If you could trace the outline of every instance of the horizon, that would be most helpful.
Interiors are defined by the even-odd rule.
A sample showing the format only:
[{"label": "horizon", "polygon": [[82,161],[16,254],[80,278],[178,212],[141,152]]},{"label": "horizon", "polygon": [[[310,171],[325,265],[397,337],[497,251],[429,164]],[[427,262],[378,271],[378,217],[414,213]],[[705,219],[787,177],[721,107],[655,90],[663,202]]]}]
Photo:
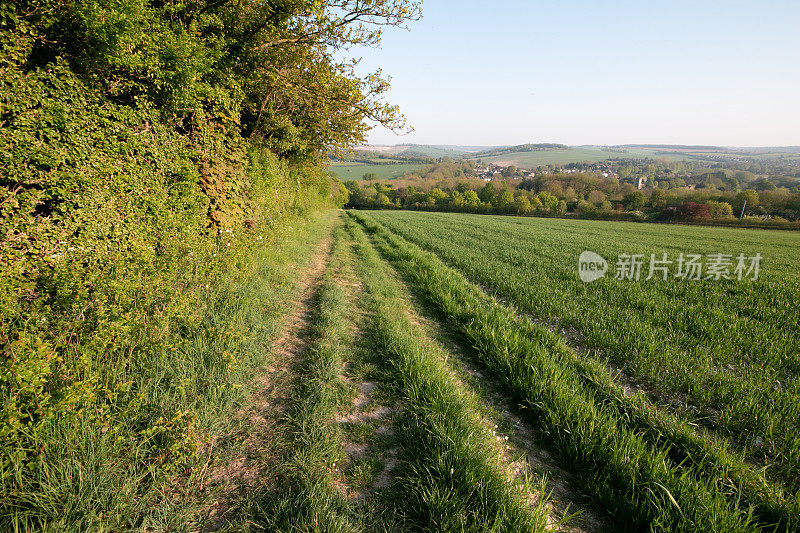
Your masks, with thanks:
[{"label": "horizon", "polygon": [[422,20],[409,24],[407,31],[387,31],[380,47],[352,50],[351,55],[362,58],[361,72],[380,70],[393,78],[389,101],[398,105],[416,131],[400,137],[379,126],[368,133],[368,145],[417,144],[511,146],[527,143],[532,137],[572,146],[614,146],[634,144],[698,145],[728,147],[800,146],[796,124],[800,122],[800,108],[796,96],[800,75],[793,53],[800,48],[800,34],[792,27],[800,17],[800,4],[781,1],[765,5],[754,2],[656,2],[645,6],[624,0],[601,5],[581,0],[557,4],[511,0],[487,8],[473,0],[458,3],[443,1],[424,5]]},{"label": "horizon", "polygon": [[573,144],[559,143],[543,140],[538,140],[515,144],[496,144],[478,145],[473,143],[463,144],[433,143],[400,142],[392,143],[367,143],[353,146],[353,149],[376,147],[421,146],[448,148],[502,148],[520,146],[527,144],[563,144],[569,148],[584,147],[632,147],[636,146],[645,147],[696,148],[705,148],[710,147],[728,149],[758,149],[777,148],[800,149],[800,144],[796,145],[753,145],[747,146],[703,144],[652,143],[636,143],[614,144],[603,143],[599,144]]}]

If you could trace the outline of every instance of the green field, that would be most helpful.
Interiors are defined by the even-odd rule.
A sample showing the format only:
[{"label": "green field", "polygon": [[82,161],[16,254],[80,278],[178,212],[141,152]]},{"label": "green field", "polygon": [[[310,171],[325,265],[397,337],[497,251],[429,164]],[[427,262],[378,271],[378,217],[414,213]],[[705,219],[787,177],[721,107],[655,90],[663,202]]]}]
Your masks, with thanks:
[{"label": "green field", "polygon": [[[432,213],[385,211],[354,215],[384,259],[394,267],[429,314],[451,332],[490,383],[494,383],[511,395],[523,418],[542,430],[540,444],[551,449],[617,526],[661,524],[654,529],[741,531],[755,530],[776,523],[789,530],[797,527],[800,458],[800,345],[796,299],[800,289],[800,237],[794,233]],[[613,273],[615,257],[624,253],[675,257],[679,254],[762,254],[759,279],[703,280],[657,279],[619,280],[610,275],[589,285],[578,280],[577,261],[582,250],[594,250],[609,259]]]},{"label": "green field", "polygon": [[490,162],[505,165],[511,164],[523,168],[533,168],[544,165],[565,165],[570,163],[591,162],[598,162],[613,158],[626,157],[645,157],[639,154],[623,154],[615,152],[607,152],[599,149],[585,148],[570,148],[566,149],[543,150],[528,152],[517,152],[479,158],[484,162]]},{"label": "green field", "polygon": [[[180,393],[163,399],[182,407],[205,406],[194,420],[198,451],[186,454],[184,441],[168,453],[184,453],[180,469],[163,474],[157,487],[178,485],[180,491],[148,489],[146,463],[134,470],[93,443],[107,440],[101,427],[84,433],[95,440],[72,442],[69,462],[50,461],[28,493],[18,493],[0,516],[0,530],[85,530],[100,522],[111,530],[288,531],[443,531],[462,532],[575,531],[796,531],[800,514],[800,310],[800,237],[798,233],[613,222],[400,211],[322,211],[285,228],[263,247],[247,278],[207,297],[217,303],[184,341],[167,337],[172,349],[153,387],[175,379]],[[719,254],[763,255],[757,280],[614,279],[614,267],[620,254]],[[588,284],[578,278],[578,256],[588,249],[608,259],[611,273]],[[135,454],[167,441],[168,420],[156,441],[146,432]],[[201,369],[215,360],[214,373]]]},{"label": "green field", "polygon": [[351,180],[359,180],[363,179],[364,174],[373,173],[377,175],[377,179],[388,180],[400,177],[406,172],[414,172],[426,166],[419,163],[403,163],[403,162],[383,164],[373,164],[346,162],[336,162],[331,164],[330,168],[342,181]]}]

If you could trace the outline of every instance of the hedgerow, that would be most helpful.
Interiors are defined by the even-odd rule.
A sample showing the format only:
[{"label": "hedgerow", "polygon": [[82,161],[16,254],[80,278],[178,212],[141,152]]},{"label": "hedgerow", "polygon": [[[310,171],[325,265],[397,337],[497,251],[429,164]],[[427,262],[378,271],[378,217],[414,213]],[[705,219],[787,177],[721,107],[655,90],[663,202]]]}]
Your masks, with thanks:
[{"label": "hedgerow", "polygon": [[[298,30],[292,18],[305,16],[308,6],[285,7],[276,18],[268,6],[252,4],[247,21],[230,2],[57,2],[33,0],[0,5],[0,387],[0,524],[26,529],[43,527],[54,516],[71,523],[130,525],[141,517],[159,482],[189,475],[204,441],[199,407],[232,386],[237,354],[217,348],[233,344],[222,337],[250,335],[219,323],[219,309],[240,304],[224,300],[226,288],[253,275],[256,258],[312,212],[344,204],[347,192],[322,164],[325,146],[357,140],[363,133],[362,119],[371,107],[379,120],[398,120],[396,111],[375,99],[385,90],[380,79],[360,80],[311,52],[329,44],[307,42],[288,48],[263,46],[265,41]],[[323,95],[298,105],[285,80],[252,70],[254,64],[277,69],[285,62],[305,73],[310,65],[341,106],[326,105]],[[280,90],[280,105],[255,116],[251,104]],[[97,482],[91,502],[76,503],[85,483]],[[126,478],[103,485],[91,473]],[[325,21],[324,10],[315,14],[320,25]],[[259,25],[258,32],[237,23]],[[308,83],[303,96],[316,90]]]}]

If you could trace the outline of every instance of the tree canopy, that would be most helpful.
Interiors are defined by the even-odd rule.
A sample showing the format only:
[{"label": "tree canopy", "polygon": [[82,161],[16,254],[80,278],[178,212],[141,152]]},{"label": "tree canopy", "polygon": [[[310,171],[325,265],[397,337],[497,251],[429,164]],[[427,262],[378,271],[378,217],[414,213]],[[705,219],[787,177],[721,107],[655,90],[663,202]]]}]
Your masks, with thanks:
[{"label": "tree canopy", "polygon": [[384,102],[389,83],[379,71],[363,75],[356,73],[357,60],[343,60],[341,51],[354,46],[378,46],[384,27],[401,25],[420,16],[420,4],[413,0],[183,0],[164,1],[150,0],[24,0],[1,8],[4,25],[34,39],[26,67],[43,67],[61,61],[69,63],[75,72],[115,101],[137,107],[151,106],[160,110],[177,127],[190,132],[209,122],[224,128],[236,128],[246,137],[257,136],[282,157],[292,159],[315,157],[363,140],[372,123],[401,130],[406,124],[397,107]]}]

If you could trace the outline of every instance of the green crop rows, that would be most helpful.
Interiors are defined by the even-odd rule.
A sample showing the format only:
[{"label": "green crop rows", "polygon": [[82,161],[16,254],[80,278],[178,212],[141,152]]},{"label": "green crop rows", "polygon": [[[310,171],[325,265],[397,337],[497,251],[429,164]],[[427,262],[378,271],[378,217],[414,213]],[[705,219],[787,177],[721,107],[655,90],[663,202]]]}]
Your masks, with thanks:
[{"label": "green crop rows", "polygon": [[[592,222],[407,212],[355,213],[377,249],[413,289],[474,352],[474,359],[524,407],[520,411],[539,427],[561,459],[574,467],[589,493],[621,523],[680,530],[752,530],[780,524],[780,530],[797,528],[800,457],[800,349],[797,336],[800,319],[795,301],[800,291],[800,238],[791,233]],[[694,281],[658,278],[638,281],[613,279],[614,260],[622,253],[662,256],[717,253],[763,255],[759,279]],[[608,259],[612,273],[587,285],[578,278],[578,257],[582,250],[593,250]]]}]

